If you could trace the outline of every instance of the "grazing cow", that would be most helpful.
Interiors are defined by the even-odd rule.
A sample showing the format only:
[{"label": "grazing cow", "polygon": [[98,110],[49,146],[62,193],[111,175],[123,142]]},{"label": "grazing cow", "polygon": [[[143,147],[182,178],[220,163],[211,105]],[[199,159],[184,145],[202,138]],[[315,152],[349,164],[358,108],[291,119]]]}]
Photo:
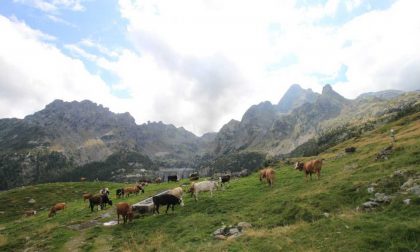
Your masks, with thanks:
[{"label": "grazing cow", "polygon": [[158,184],[162,182],[162,178],[161,177],[157,177],[155,180],[155,183],[159,183]]},{"label": "grazing cow", "polygon": [[86,181],[86,178],[85,177],[81,177],[80,180],[81,182]]},{"label": "grazing cow", "polygon": [[101,194],[105,194],[109,195],[110,193],[108,188],[103,188],[98,192]]},{"label": "grazing cow", "polygon": [[182,199],[170,194],[162,194],[160,195],[154,196],[152,199],[154,204],[154,208],[153,213],[157,212],[159,215],[159,209],[160,205],[167,205],[166,213],[167,213],[170,206],[172,206],[172,211],[174,211],[174,206],[177,204],[181,204],[179,205],[184,206],[183,201]]},{"label": "grazing cow", "polygon": [[89,199],[93,196],[91,193],[85,193],[84,192],[83,197],[84,202]]},{"label": "grazing cow", "polygon": [[35,210],[27,210],[26,212],[25,210],[25,215],[28,217],[36,215],[37,211]]},{"label": "grazing cow", "polygon": [[116,198],[120,198],[124,196],[124,188],[119,188],[121,189],[117,189],[116,192]]},{"label": "grazing cow", "polygon": [[177,187],[173,189],[168,192],[168,194],[170,194],[176,196],[178,198],[182,199],[183,191],[184,190],[180,187]]},{"label": "grazing cow", "polygon": [[166,181],[171,182],[169,181],[177,182],[178,180],[178,176],[176,175],[170,175],[169,177],[168,175],[168,180]]},{"label": "grazing cow", "polygon": [[99,205],[97,206],[100,207],[101,210],[105,208],[107,203],[108,204],[111,206],[112,206],[112,201],[109,199],[107,194],[97,195],[99,194],[92,196],[89,200],[91,211],[92,212],[95,205]]},{"label": "grazing cow", "polygon": [[318,179],[320,178],[320,174],[322,165],[322,161],[325,159],[314,159],[316,160],[311,160],[304,163],[302,162],[297,162],[295,165],[295,169],[297,169],[301,171],[303,170],[305,173],[305,178],[307,181],[307,176],[309,173],[311,180],[312,178],[312,174],[315,173],[317,174]]},{"label": "grazing cow", "polygon": [[229,183],[231,178],[231,176],[229,175],[223,175],[219,177],[219,182],[222,188],[224,189],[225,187],[225,183]]},{"label": "grazing cow", "polygon": [[125,197],[129,197],[130,194],[132,194],[139,195],[137,194],[141,191],[143,194],[144,192],[144,188],[142,186],[138,185],[134,186],[136,187],[130,187],[124,188],[124,195]]},{"label": "grazing cow", "polygon": [[203,181],[195,183],[193,182],[189,190],[190,193],[192,198],[193,194],[196,201],[198,200],[198,193],[204,191],[210,191],[211,196],[212,198],[212,195],[213,191],[217,190],[218,185],[216,181]]},{"label": "grazing cow", "polygon": [[133,218],[133,215],[132,206],[125,202],[120,202],[116,204],[117,214],[117,222],[119,225],[119,221],[120,215],[122,216],[124,223],[124,225],[127,221],[131,222]]},{"label": "grazing cow", "polygon": [[345,152],[348,153],[354,153],[356,151],[356,147],[347,147],[349,148],[345,148]]},{"label": "grazing cow", "polygon": [[55,215],[57,211],[61,210],[65,210],[64,209],[66,205],[66,203],[59,203],[55,204],[50,210],[50,212],[48,216],[49,217],[51,217]]},{"label": "grazing cow", "polygon": [[270,186],[271,188],[274,182],[275,177],[275,173],[274,169],[270,168],[265,168],[260,171],[260,173],[259,178],[261,182],[263,179],[267,179],[266,180]]}]

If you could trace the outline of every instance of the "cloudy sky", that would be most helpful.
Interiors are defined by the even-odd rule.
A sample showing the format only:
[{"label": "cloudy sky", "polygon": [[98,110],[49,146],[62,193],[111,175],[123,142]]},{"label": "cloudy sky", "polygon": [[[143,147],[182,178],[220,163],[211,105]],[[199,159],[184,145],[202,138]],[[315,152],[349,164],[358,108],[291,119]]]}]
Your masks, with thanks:
[{"label": "cloudy sky", "polygon": [[108,107],[115,112],[131,112],[138,124],[150,121],[161,121],[184,127],[198,135],[217,130],[232,118],[239,120],[249,106],[267,100],[276,104],[289,86],[295,83],[318,92],[329,82],[336,91],[348,98],[354,98],[361,93],[386,89],[420,90],[420,0],[319,0],[315,1],[303,0],[176,0],[121,0],[117,1],[83,0],[0,0],[0,117],[22,117],[41,109],[56,98],[67,101],[88,99]]}]

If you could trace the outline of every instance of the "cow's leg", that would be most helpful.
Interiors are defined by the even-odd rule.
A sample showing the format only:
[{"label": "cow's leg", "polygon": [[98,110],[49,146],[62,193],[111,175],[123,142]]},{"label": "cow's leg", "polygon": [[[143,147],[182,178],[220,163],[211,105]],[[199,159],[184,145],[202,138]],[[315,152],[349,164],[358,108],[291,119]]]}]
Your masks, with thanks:
[{"label": "cow's leg", "polygon": [[194,192],[194,197],[196,202],[198,199],[198,193]]},{"label": "cow's leg", "polygon": [[170,206],[170,203],[169,205],[168,203],[167,208],[165,213],[167,213]]},{"label": "cow's leg", "polygon": [[117,214],[117,224],[119,224],[120,214]]},{"label": "cow's leg", "polygon": [[172,212],[174,212],[174,208],[175,204],[173,204],[172,207]]}]

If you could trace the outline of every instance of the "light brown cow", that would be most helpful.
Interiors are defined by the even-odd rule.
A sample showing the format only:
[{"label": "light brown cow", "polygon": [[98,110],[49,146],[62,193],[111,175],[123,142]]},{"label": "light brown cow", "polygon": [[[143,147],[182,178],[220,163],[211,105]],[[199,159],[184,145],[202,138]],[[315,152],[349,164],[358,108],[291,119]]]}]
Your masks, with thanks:
[{"label": "light brown cow", "polygon": [[83,197],[84,202],[89,199],[93,196],[91,193],[85,193],[84,192]]},{"label": "light brown cow", "polygon": [[138,195],[141,189],[142,193],[144,193],[144,188],[141,186],[137,184],[136,186],[132,187],[130,187],[124,188],[124,196],[127,197],[131,194],[133,194]]},{"label": "light brown cow", "polygon": [[325,159],[313,159],[315,160],[311,160],[304,163],[303,162],[299,162],[295,163],[295,169],[306,172],[305,173],[305,178],[307,181],[307,176],[309,173],[311,180],[312,178],[312,174],[315,173],[317,174],[318,179],[320,178],[320,174],[322,166],[323,160]]},{"label": "light brown cow", "polygon": [[57,211],[61,210],[65,210],[64,209],[66,205],[66,203],[58,203],[56,204],[52,207],[48,216],[49,217],[51,217],[55,215]]},{"label": "light brown cow", "polygon": [[125,202],[120,202],[116,204],[117,214],[117,222],[119,225],[119,221],[120,215],[122,216],[124,223],[126,223],[128,218],[129,223],[130,222],[131,222],[133,218],[133,215],[132,206]]},{"label": "light brown cow", "polygon": [[178,198],[182,199],[183,193],[183,189],[181,187],[177,187],[175,188],[170,190],[168,193],[169,194],[176,196]]},{"label": "light brown cow", "polygon": [[261,182],[264,179],[266,179],[267,182],[271,188],[274,182],[275,177],[275,173],[274,169],[270,168],[265,168],[261,170],[260,169],[260,173],[259,178]]}]

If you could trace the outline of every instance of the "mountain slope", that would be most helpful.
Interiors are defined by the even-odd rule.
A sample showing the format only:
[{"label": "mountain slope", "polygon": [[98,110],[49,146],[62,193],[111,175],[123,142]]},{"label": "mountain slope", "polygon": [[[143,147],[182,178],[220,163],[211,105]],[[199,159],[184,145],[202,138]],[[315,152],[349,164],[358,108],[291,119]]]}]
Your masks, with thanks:
[{"label": "mountain slope", "polygon": [[[105,227],[100,224],[116,218],[114,206],[107,210],[91,213],[81,196],[83,191],[96,192],[98,188],[108,186],[112,191],[124,185],[111,183],[54,183],[27,187],[0,193],[0,210],[5,212],[0,218],[0,247],[1,251],[34,250],[47,251],[65,249],[106,250],[102,241],[105,240],[109,251],[224,251],[228,250],[249,251],[417,251],[420,234],[420,223],[418,216],[420,209],[419,192],[413,189],[415,185],[400,187],[408,181],[420,181],[420,154],[420,113],[417,112],[381,126],[358,137],[350,139],[328,149],[318,157],[325,159],[320,180],[305,181],[303,173],[293,169],[293,165],[281,162],[274,165],[277,174],[273,189],[260,182],[256,173],[248,177],[234,180],[226,189],[215,192],[213,197],[205,193],[200,193],[198,203],[184,195],[185,207],[175,206],[175,213],[145,216],[125,225]],[[236,239],[218,240],[212,237],[213,232],[224,225],[233,225],[242,221],[250,222],[253,226]],[[113,199],[114,203],[122,201],[137,202],[158,192],[176,186],[171,183],[149,184],[144,195],[122,199]],[[391,203],[382,203],[371,211],[361,209],[363,203],[374,197],[377,192],[391,197]],[[388,133],[391,127],[397,132],[393,150],[386,159],[375,161],[376,154],[392,143]],[[54,202],[65,200],[69,208],[59,213],[53,218],[47,219],[48,206]],[[22,211],[28,208],[28,195],[37,200],[33,207],[41,211],[36,217],[22,218]],[[357,148],[355,153],[345,154],[343,150],[351,145]],[[110,217],[101,217],[105,212],[110,212]],[[57,195],[55,191],[61,191],[63,195]],[[408,198],[411,204],[403,203]],[[73,228],[79,226],[84,228],[79,230]]]}]

